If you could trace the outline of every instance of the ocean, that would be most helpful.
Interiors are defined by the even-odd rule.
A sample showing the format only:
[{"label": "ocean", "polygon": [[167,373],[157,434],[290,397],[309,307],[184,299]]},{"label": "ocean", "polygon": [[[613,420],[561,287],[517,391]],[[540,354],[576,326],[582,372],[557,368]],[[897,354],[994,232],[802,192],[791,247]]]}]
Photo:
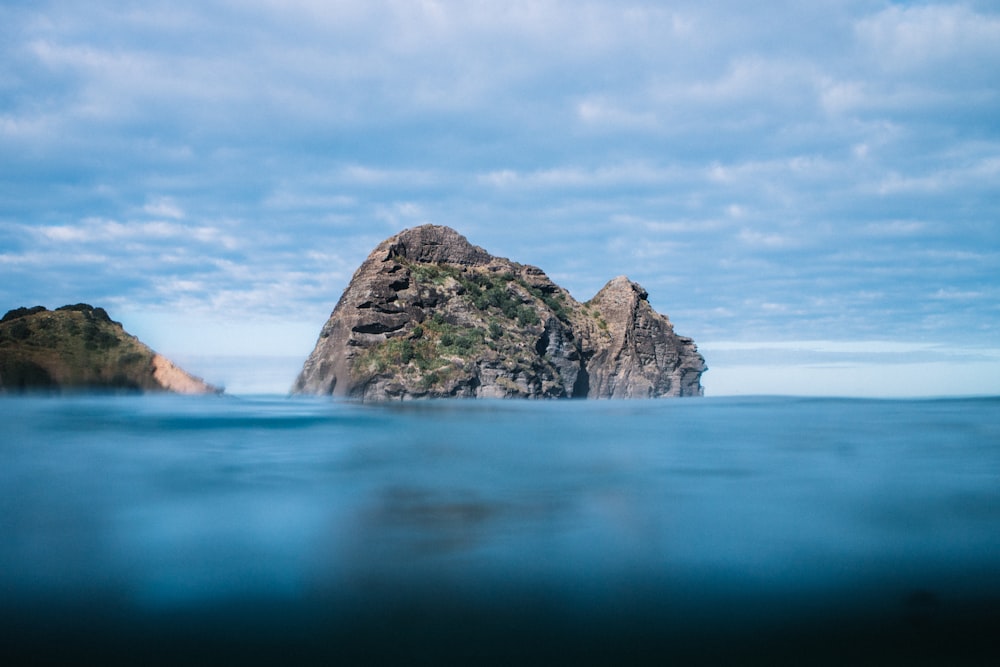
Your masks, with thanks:
[{"label": "ocean", "polygon": [[763,397],[625,401],[434,401],[378,405],[276,396],[69,396],[0,399],[0,662],[8,664],[995,664],[1000,655],[1000,398],[890,400]]}]

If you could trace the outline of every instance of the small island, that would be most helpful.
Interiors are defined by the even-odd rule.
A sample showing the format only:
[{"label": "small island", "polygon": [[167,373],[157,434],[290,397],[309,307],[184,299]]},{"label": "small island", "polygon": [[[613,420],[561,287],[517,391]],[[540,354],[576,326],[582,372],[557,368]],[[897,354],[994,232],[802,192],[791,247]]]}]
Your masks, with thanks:
[{"label": "small island", "polygon": [[42,306],[18,308],[7,312],[0,322],[0,394],[35,392],[58,393],[70,391],[163,392],[190,394],[214,394],[222,391],[181,369],[125,331],[120,323],[112,320],[104,309],[86,304],[64,306],[51,311]]},{"label": "small island", "polygon": [[360,266],[321,331],[317,343],[292,388],[294,394],[329,395],[371,401],[450,397],[513,398],[649,398],[703,395],[700,378],[707,368],[692,339],[676,335],[669,319],[651,309],[646,290],[623,275],[612,280],[589,301],[581,303],[549,279],[541,269],[489,254],[454,230],[445,226],[426,225],[409,229],[381,242]]}]

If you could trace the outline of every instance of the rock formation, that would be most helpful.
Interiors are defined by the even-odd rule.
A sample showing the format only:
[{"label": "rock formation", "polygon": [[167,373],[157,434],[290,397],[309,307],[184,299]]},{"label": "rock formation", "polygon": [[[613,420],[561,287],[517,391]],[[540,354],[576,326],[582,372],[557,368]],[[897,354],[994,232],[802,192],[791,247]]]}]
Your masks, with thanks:
[{"label": "rock formation", "polygon": [[77,304],[50,311],[41,306],[11,310],[0,321],[0,393],[17,393],[34,391],[53,392],[81,390],[163,392],[191,394],[222,393],[218,389],[185,372],[126,332],[121,324],[111,320],[104,308],[94,308],[86,304]]},{"label": "rock formation", "polygon": [[404,231],[382,242],[359,267],[319,336],[319,340],[293,386],[292,393],[330,395],[368,400],[387,400],[426,397],[635,398],[702,395],[700,376],[707,369],[692,340],[675,334],[668,318],[653,311],[644,288],[622,276],[612,280],[590,301],[581,305],[537,268],[493,256],[448,227],[426,225]]}]

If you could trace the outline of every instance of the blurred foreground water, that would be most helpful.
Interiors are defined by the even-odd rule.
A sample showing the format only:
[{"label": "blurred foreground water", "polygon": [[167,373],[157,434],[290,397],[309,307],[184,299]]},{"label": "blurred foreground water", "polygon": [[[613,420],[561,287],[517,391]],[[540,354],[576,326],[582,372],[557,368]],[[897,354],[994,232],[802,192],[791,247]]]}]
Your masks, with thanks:
[{"label": "blurred foreground water", "polygon": [[0,399],[0,663],[43,664],[638,664],[987,664],[1000,658],[1000,398],[896,401],[776,398],[600,402],[441,401],[377,406],[283,397],[92,397]]}]

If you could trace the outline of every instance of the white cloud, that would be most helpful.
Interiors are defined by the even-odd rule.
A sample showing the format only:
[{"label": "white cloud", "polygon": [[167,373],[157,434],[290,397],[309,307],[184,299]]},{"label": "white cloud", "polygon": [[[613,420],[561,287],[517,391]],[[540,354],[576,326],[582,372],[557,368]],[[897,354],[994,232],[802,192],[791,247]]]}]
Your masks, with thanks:
[{"label": "white cloud", "polygon": [[862,44],[873,52],[876,62],[889,69],[903,71],[918,71],[932,65],[945,64],[949,66],[977,61],[995,62],[1000,56],[1000,18],[977,13],[967,6],[958,4],[931,4],[920,6],[891,6],[872,16],[864,18],[857,23],[856,32]]},{"label": "white cloud", "polygon": [[[715,233],[728,225],[716,219],[693,219],[671,220],[646,218],[632,214],[619,214],[612,215],[611,220],[615,225],[631,229],[641,234],[707,234]],[[733,206],[727,207],[727,211]]]},{"label": "white cloud", "polygon": [[61,225],[40,227],[37,231],[46,239],[58,242],[69,243],[73,242],[86,243],[113,241],[138,238],[159,239],[181,236],[183,228],[173,223],[162,222],[122,223],[116,221],[90,218],[77,225]]},{"label": "white cloud", "polygon": [[0,137],[10,142],[34,142],[45,141],[54,131],[53,115],[41,114],[33,116],[19,116],[9,113],[0,113]]},{"label": "white cloud", "polygon": [[516,171],[509,169],[503,169],[478,175],[477,180],[483,184],[495,187],[508,187],[518,183],[521,177]]},{"label": "white cloud", "polygon": [[963,301],[978,300],[987,295],[983,290],[964,290],[966,291],[952,289],[939,289],[929,296],[933,299],[952,301]]},{"label": "white cloud", "polygon": [[185,216],[183,209],[172,199],[168,197],[160,197],[155,199],[148,201],[143,208],[144,212],[152,216],[174,219],[183,219]]},{"label": "white cloud", "polygon": [[318,192],[314,189],[309,187],[299,188],[289,185],[279,187],[265,198],[262,203],[265,207],[285,210],[306,208],[311,209],[324,209],[328,211],[355,208],[358,204],[358,197],[342,194],[326,194]]},{"label": "white cloud", "polygon": [[208,285],[202,281],[188,279],[168,278],[163,280],[157,281],[156,289],[161,295],[172,299],[177,298],[183,298],[186,293],[192,293],[201,294],[207,291]]},{"label": "white cloud", "polygon": [[396,230],[419,225],[429,222],[419,204],[412,202],[403,201],[376,207],[375,217],[387,224],[387,229]]},{"label": "white cloud", "polygon": [[684,171],[678,167],[664,166],[641,162],[629,162],[597,167],[567,166],[525,172],[509,169],[503,169],[479,174],[476,178],[480,184],[501,188],[519,187],[524,188],[585,188],[598,187],[666,184],[677,179],[685,177]]},{"label": "white cloud", "polygon": [[859,18],[855,23],[854,36],[858,50],[850,66],[829,71],[818,78],[818,88],[822,107],[831,114],[874,112],[910,113],[914,110],[934,111],[980,109],[986,114],[1000,102],[1000,97],[995,84],[996,62],[1000,61],[1000,16],[976,12],[968,6],[956,4],[930,4],[919,6],[894,5],[872,15]]},{"label": "white cloud", "polygon": [[865,89],[865,83],[858,81],[851,81],[835,80],[825,76],[818,85],[820,101],[823,109],[830,113],[835,114],[853,111],[866,105],[869,96]]},{"label": "white cloud", "polygon": [[927,222],[918,220],[894,220],[890,219],[865,224],[860,231],[871,236],[882,237],[907,237],[925,234],[930,226]]},{"label": "white cloud", "polygon": [[[679,91],[669,87],[663,93],[668,100],[674,98],[678,93],[697,102],[706,102],[731,105],[752,100],[759,102],[765,101],[769,104],[802,104],[807,98],[803,95],[810,92],[814,74],[811,66],[785,60],[744,55],[738,57],[731,63],[723,76],[714,80],[696,82]],[[733,111],[738,110],[739,106],[733,106]]]},{"label": "white cloud", "polygon": [[441,179],[442,175],[431,170],[388,169],[357,164],[353,164],[342,167],[331,174],[331,181],[347,185],[360,185],[369,186],[393,184],[411,186],[425,186],[433,184]]},{"label": "white cloud", "polygon": [[[874,190],[881,194],[918,193],[930,193],[959,190],[974,187],[983,187],[992,189],[1000,175],[1000,157],[991,156],[984,159],[976,160],[971,163],[966,163],[922,173],[906,174],[893,171],[882,178],[878,183],[874,184]],[[1000,144],[996,148],[1000,152]]]},{"label": "white cloud", "polygon": [[576,114],[583,123],[596,128],[607,129],[656,130],[659,124],[656,115],[649,111],[637,112],[621,108],[613,102],[606,99],[596,98],[591,98],[579,102],[576,107]]},{"label": "white cloud", "polygon": [[28,268],[37,273],[53,266],[67,267],[71,271],[85,267],[100,266],[106,265],[112,260],[109,255],[96,252],[64,251],[30,251],[19,253],[6,253],[0,254],[0,263],[13,268]]},{"label": "white cloud", "polygon": [[745,216],[747,212],[745,207],[741,205],[735,204],[731,204],[726,207],[726,215],[731,218],[737,219],[741,218]]},{"label": "white cloud", "polygon": [[929,247],[923,247],[918,251],[917,256],[925,260],[964,264],[988,264],[1000,261],[1000,250],[995,250],[991,248],[984,248],[980,250],[946,250]]},{"label": "white cloud", "polygon": [[[628,243],[622,244],[622,249],[630,251],[631,256],[638,260],[660,259],[675,256],[679,253],[687,251],[690,246],[689,244],[675,241],[651,240],[647,240],[637,246],[634,244]],[[613,249],[619,242],[615,242],[612,247]]]},{"label": "white cloud", "polygon": [[760,246],[772,248],[783,248],[791,246],[795,244],[795,240],[791,237],[786,235],[754,229],[745,228],[740,230],[739,237],[740,241],[751,246]]},{"label": "white cloud", "polygon": [[240,242],[218,229],[207,226],[195,226],[163,221],[135,222],[121,222],[96,218],[88,218],[76,224],[43,226],[33,230],[43,239],[59,243],[74,243],[85,244],[115,242],[131,240],[151,242],[169,240],[185,242],[193,240],[203,243],[220,245],[230,249],[237,247]]}]

